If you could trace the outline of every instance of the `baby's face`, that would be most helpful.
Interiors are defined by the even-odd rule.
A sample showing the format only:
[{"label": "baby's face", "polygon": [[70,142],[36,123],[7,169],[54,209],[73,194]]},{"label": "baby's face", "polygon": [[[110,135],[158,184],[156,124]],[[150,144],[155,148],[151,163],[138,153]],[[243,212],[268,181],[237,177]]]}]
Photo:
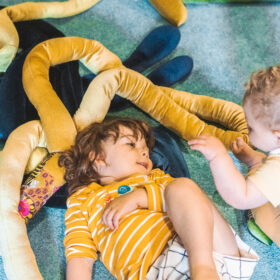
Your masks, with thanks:
[{"label": "baby's face", "polygon": [[139,136],[136,140],[131,130],[128,128],[121,126],[120,129],[120,135],[116,142],[111,138],[103,143],[103,150],[105,155],[104,162],[105,164],[99,168],[99,173],[101,177],[101,184],[107,184],[119,181],[127,178],[133,175],[138,174],[142,174],[147,175],[151,172],[152,168],[152,163],[149,157],[149,149],[144,138]]},{"label": "baby's face", "polygon": [[255,118],[250,105],[246,103],[244,106],[244,110],[246,117],[248,127],[249,131],[249,138],[251,143],[257,148],[265,152],[268,152],[280,147],[279,142],[279,140],[276,134],[266,125],[265,126],[265,122],[260,119],[255,119]]}]

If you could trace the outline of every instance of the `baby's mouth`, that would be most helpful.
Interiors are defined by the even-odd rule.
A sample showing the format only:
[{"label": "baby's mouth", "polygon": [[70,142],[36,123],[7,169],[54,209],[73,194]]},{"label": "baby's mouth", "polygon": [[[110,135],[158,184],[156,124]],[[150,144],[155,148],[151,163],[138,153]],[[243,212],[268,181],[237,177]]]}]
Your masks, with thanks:
[{"label": "baby's mouth", "polygon": [[144,167],[146,168],[144,169],[148,169],[148,163],[144,162],[138,162],[138,164],[143,166]]}]

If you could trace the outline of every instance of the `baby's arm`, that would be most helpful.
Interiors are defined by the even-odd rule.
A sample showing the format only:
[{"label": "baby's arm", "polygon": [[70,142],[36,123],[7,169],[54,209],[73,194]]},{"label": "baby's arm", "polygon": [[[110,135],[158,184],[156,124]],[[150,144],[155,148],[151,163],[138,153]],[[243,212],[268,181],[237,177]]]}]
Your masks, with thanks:
[{"label": "baby's arm", "polygon": [[85,257],[81,258],[74,258],[70,259],[67,263],[67,280],[91,280],[92,278],[92,269],[94,262],[94,260],[90,258],[86,258]]},{"label": "baby's arm", "polygon": [[65,253],[67,265],[66,278],[68,280],[92,280],[92,267],[94,262],[97,258],[97,250],[95,245],[92,240],[91,233],[89,230],[88,223],[83,214],[81,208],[82,205],[85,200],[83,200],[89,196],[86,192],[85,194],[77,195],[70,196],[67,201],[67,206],[68,208],[65,215],[65,227],[66,225],[64,243],[65,249]]},{"label": "baby's arm", "polygon": [[118,228],[120,217],[138,208],[143,208],[148,209],[154,211],[158,211],[165,212],[164,189],[167,183],[174,179],[169,175],[164,173],[162,170],[157,169],[153,170],[151,175],[152,182],[143,184],[143,188],[137,189],[127,194],[118,197],[113,200],[107,207],[104,211],[103,217],[102,219],[104,224],[108,226],[112,229]]},{"label": "baby's arm", "polygon": [[102,218],[103,223],[105,224],[113,230],[118,228],[119,224],[119,222],[122,216],[138,208],[148,208],[148,199],[146,190],[144,188],[140,188],[128,193],[120,196],[116,198],[108,204],[108,205],[104,211]]},{"label": "baby's arm", "polygon": [[266,198],[250,180],[246,180],[236,167],[221,141],[212,136],[202,136],[189,141],[190,148],[201,152],[209,162],[216,186],[220,194],[227,203],[238,209],[248,209],[257,207],[264,204],[267,200]]}]

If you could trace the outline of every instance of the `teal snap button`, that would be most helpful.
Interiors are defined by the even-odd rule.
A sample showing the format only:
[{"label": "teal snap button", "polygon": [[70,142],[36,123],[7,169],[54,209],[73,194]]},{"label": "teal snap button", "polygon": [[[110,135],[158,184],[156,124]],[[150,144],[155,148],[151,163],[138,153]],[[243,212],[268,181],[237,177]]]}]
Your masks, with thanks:
[{"label": "teal snap button", "polygon": [[123,194],[127,193],[131,191],[132,191],[132,187],[125,185],[123,185],[118,188],[118,192],[120,195]]}]

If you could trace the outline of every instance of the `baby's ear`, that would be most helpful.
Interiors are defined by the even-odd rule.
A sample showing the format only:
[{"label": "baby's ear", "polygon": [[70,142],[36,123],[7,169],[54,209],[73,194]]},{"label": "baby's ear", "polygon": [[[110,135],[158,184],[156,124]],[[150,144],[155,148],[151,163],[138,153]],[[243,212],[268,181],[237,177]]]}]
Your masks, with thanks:
[{"label": "baby's ear", "polygon": [[100,153],[96,155],[94,151],[91,151],[89,154],[89,160],[91,161],[93,166],[98,169],[99,166],[105,165],[105,159],[103,154],[101,153]]},{"label": "baby's ear", "polygon": [[279,143],[280,141],[280,130],[273,130],[273,132],[278,138]]},{"label": "baby's ear", "polygon": [[276,134],[277,139],[277,143],[280,147],[280,129],[275,129],[272,131],[275,136]]}]

